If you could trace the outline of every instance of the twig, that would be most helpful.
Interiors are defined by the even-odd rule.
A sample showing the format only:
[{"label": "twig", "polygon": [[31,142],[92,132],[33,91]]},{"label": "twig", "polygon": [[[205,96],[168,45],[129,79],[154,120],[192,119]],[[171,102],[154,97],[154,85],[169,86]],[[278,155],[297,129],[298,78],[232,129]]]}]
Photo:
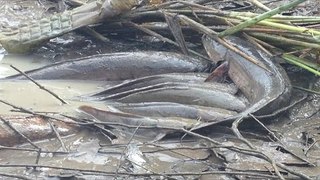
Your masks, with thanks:
[{"label": "twig", "polygon": [[80,29],[82,30],[89,35],[93,37],[102,42],[107,43],[105,42],[110,42],[110,39],[109,39],[98,32],[92,28],[88,26],[86,26]]},{"label": "twig", "polygon": [[295,157],[304,162],[305,162],[314,167],[317,166],[313,163],[312,163],[309,161],[301,157],[287,148],[277,136],[268,128],[258,119],[253,115],[250,113],[248,114],[257,122],[266,130],[267,130],[270,135],[276,140],[277,140],[277,142],[281,144],[282,148],[288,152]]},{"label": "twig", "polygon": [[[199,172],[201,173],[193,172],[181,172],[165,173],[161,173],[161,176],[186,176],[207,175],[214,174],[231,175],[235,175],[250,176],[255,177],[270,178],[275,179],[279,178],[277,176],[262,174],[246,172],[241,172],[217,171],[207,171],[205,172]],[[45,165],[29,164],[0,164],[0,167],[36,167],[43,168],[58,169],[76,171],[82,172],[87,174],[90,173],[94,173],[94,175],[100,175],[98,174],[107,175],[115,175],[115,172],[107,171],[94,170],[90,170],[75,168],[60,167],[54,166]],[[150,177],[159,176],[158,174],[146,173],[135,173],[119,172],[116,174],[121,175],[136,177],[140,177],[138,176],[145,177]]]},{"label": "twig", "polygon": [[261,50],[267,54],[271,57],[273,54],[262,46],[258,41],[256,41],[257,39],[253,37],[248,35],[247,33],[243,33],[244,37],[250,42],[256,46]]},{"label": "twig", "polygon": [[32,78],[25,73],[14,66],[12,65],[10,65],[10,67],[17,71],[28,79],[36,85],[41,89],[47,92],[53,96],[61,102],[61,103],[66,104],[68,103],[66,102],[57,95],[51,91],[47,89],[43,86],[41,85]]},{"label": "twig", "polygon": [[266,6],[259,1],[257,0],[248,0],[259,8],[266,11],[270,11],[271,9]]},{"label": "twig", "polygon": [[25,180],[32,180],[34,179],[23,176],[14,174],[2,173],[0,171],[0,176],[8,177],[11,178],[15,178]]},{"label": "twig", "polygon": [[256,115],[255,117],[259,119],[268,118],[274,117],[279,114],[283,112],[288,110],[289,109],[293,107],[299,103],[305,100],[305,99],[309,96],[305,95],[304,96],[297,100],[296,100],[289,105],[281,108],[275,111],[270,114],[262,115]]},{"label": "twig", "polygon": [[[5,150],[20,151],[25,151],[34,152],[38,152],[38,150],[37,149],[27,148],[21,148],[13,147],[1,146],[0,144],[0,150]],[[45,153],[58,154],[69,154],[72,152],[56,151],[47,151],[43,150],[42,152],[41,150],[41,153]]]},{"label": "twig", "polygon": [[[40,159],[42,150],[43,149],[39,149],[39,151],[37,153],[35,164],[39,164]],[[36,168],[34,167],[33,167],[34,169]]]},{"label": "twig", "polygon": [[221,148],[218,146],[202,147],[182,147],[166,148],[165,147],[155,144],[151,144],[156,147],[162,148],[163,149],[151,150],[147,150],[142,152],[145,153],[154,153],[158,152],[169,151],[174,152],[174,150],[205,150],[213,148]]},{"label": "twig", "polygon": [[67,152],[68,151],[63,141],[62,140],[60,135],[55,126],[49,118],[44,118],[49,124],[51,128],[54,132],[57,138],[60,143],[63,150],[63,151]]},{"label": "twig", "polygon": [[[191,160],[195,161],[198,160],[192,157],[176,151],[174,150],[185,150],[183,149],[192,150],[207,150],[211,149],[212,151],[212,148],[216,148],[216,146],[206,147],[198,147],[200,148],[194,147],[183,147],[171,148],[167,148],[160,146],[162,145],[152,144],[153,146],[161,148],[161,149],[156,150],[142,151],[142,153],[154,153],[164,151],[168,151],[175,154],[188,158]],[[201,163],[208,166],[208,167],[212,167],[212,164],[205,161],[198,161]]]},{"label": "twig", "polygon": [[320,141],[318,140],[316,140],[305,150],[304,154],[307,156],[308,153],[313,146],[318,142]]},{"label": "twig", "polygon": [[320,92],[318,91],[316,91],[309,89],[298,86],[293,86],[293,88],[306,92],[312,94],[320,95]]},{"label": "twig", "polygon": [[246,144],[252,149],[254,149],[254,146],[247,140],[243,137],[238,129],[239,124],[243,121],[244,117],[242,116],[238,118],[232,123],[232,128],[231,128],[234,134],[242,141]]},{"label": "twig", "polygon": [[174,37],[176,42],[179,46],[181,50],[184,54],[188,55],[188,49],[183,35],[181,27],[179,21],[177,17],[177,14],[167,13],[164,12],[165,19],[171,32]]},{"label": "twig", "polygon": [[[274,162],[271,158],[264,153],[263,152],[252,149],[246,149],[236,146],[225,146],[225,148],[229,149],[236,152],[253,156],[259,157],[269,162]],[[300,173],[294,170],[292,170],[288,168],[284,165],[280,163],[275,162],[276,165],[281,168],[289,172],[290,173],[295,175],[303,179],[307,179],[310,180],[312,179],[308,176],[302,173]],[[197,133],[193,132],[183,129],[180,130],[190,135],[200,138],[217,145],[222,145],[222,144],[208,137],[201,135]],[[279,179],[279,176],[278,177]]]},{"label": "twig", "polygon": [[115,172],[115,177],[113,178],[117,179],[119,171],[123,163],[122,161],[121,161],[124,155],[126,150],[128,149],[128,145],[130,144],[133,139],[133,138],[137,132],[142,123],[142,121],[137,128],[136,126],[136,128],[133,133],[128,142],[125,148],[121,154],[119,161],[119,163],[117,167],[116,174]]},{"label": "twig", "polygon": [[[127,24],[134,27],[135,28],[144,32],[147,34],[148,34],[155,37],[164,42],[166,42],[173,45],[177,47],[180,47],[179,44],[157,33],[156,32],[135,23],[131,22],[126,22],[126,24]],[[208,59],[208,58],[197,52],[188,48],[188,52],[189,52],[197,56],[207,60],[210,61],[212,61]]]},{"label": "twig", "polygon": [[[242,136],[238,129],[239,124],[243,121],[243,117],[239,117],[241,118],[237,118],[232,124],[232,130],[237,137],[242,141],[248,145],[251,149],[256,149],[249,141]],[[273,167],[273,168],[275,172],[278,176],[280,179],[284,180],[284,178],[279,171],[276,165],[275,161],[266,154],[263,155],[266,156],[269,161]]]}]

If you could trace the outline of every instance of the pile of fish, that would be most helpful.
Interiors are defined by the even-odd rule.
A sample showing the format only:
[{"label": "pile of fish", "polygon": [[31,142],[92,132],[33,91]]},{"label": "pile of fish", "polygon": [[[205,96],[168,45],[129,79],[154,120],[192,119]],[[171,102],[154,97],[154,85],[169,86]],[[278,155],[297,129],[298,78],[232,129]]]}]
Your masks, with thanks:
[{"label": "pile of fish", "polygon": [[[268,70],[263,69],[247,60],[208,37],[203,37],[203,43],[208,53],[213,54],[220,60],[225,59],[229,65],[228,74],[233,83],[204,82],[213,66],[211,62],[175,53],[163,52],[133,52],[98,55],[54,64],[26,72],[31,77],[35,79],[71,79],[113,81],[123,81],[117,85],[87,96],[87,101],[105,101],[106,109],[99,109],[89,106],[81,106],[79,109],[99,122],[113,123],[112,128],[119,129],[123,125],[135,127],[142,126],[152,127],[166,133],[175,132],[175,129],[195,129],[208,126],[215,123],[233,120],[240,117],[245,118],[250,114],[267,115],[287,104],[291,93],[291,87],[287,75],[281,67],[272,62],[272,58],[260,51],[251,44],[237,37],[227,37],[227,41],[263,64]],[[21,75],[13,75],[6,79],[26,79]]]}]

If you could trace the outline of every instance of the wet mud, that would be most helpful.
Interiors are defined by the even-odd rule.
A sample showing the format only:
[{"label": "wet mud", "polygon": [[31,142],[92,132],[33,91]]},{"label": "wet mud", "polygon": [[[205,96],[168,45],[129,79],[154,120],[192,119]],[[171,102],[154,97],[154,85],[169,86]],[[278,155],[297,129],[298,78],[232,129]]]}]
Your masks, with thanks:
[{"label": "wet mud", "polygon": [[[110,139],[106,132],[94,127],[79,127],[62,138],[68,152],[64,152],[58,139],[54,135],[49,139],[35,142],[42,150],[41,154],[35,150],[27,151],[33,147],[27,143],[16,145],[16,150],[0,147],[0,173],[17,174],[33,179],[61,178],[104,179],[113,178],[117,175],[113,172],[118,172],[117,176],[129,179],[144,178],[150,178],[138,175],[144,173],[153,174],[154,179],[171,177],[177,179],[184,179],[185,175],[197,179],[245,179],[253,177],[255,173],[268,174],[273,168],[263,160],[237,152],[231,151],[225,147],[219,147],[202,139],[188,137],[178,138],[174,136],[157,143],[139,143],[139,139],[130,141],[132,135],[122,131],[123,138],[117,139]],[[307,96],[303,101],[279,116],[269,118],[266,127],[280,138],[280,142],[275,142],[270,133],[253,121],[248,121],[251,126],[241,129],[242,134],[260,151],[265,152],[275,160],[289,166],[292,170],[303,173],[316,178],[320,176],[320,147],[319,143],[320,135],[320,96],[300,91],[294,89],[292,101],[298,100],[302,97]],[[94,54],[123,51],[148,50],[177,50],[157,42],[147,45],[141,42],[117,39],[110,42],[100,43],[81,34],[72,33],[54,39],[31,55],[25,56],[15,56],[6,54],[4,50],[0,48],[0,78],[17,73],[7,64],[12,64],[22,70],[29,70],[51,63]],[[83,102],[75,97],[100,91],[114,84],[108,84],[95,81],[66,81],[40,81],[40,83],[66,100],[69,104],[63,104],[30,82],[21,81],[11,82],[0,82],[0,99],[37,112],[58,112],[72,116],[76,115],[76,109],[81,105],[92,105],[96,107],[105,107],[101,102]],[[0,1],[0,26],[9,25],[14,26],[28,18],[40,18],[55,11],[56,5],[45,1],[26,1]],[[206,135],[216,141],[222,142],[226,146],[236,145],[240,147],[247,147],[245,143],[234,137],[231,130],[227,127],[220,127],[209,130]],[[307,88],[311,87],[315,90],[320,90],[320,79],[313,79],[310,83],[306,83],[306,79],[311,79],[312,75],[302,72],[301,74],[291,73],[292,69],[288,68],[289,76],[294,85],[303,85]],[[11,116],[28,116],[24,113],[11,111],[14,108],[0,103],[0,113],[3,118]],[[316,1],[309,1],[313,6],[309,9],[302,9],[305,15],[318,14],[320,7]],[[248,172],[252,174],[207,174],[206,172],[219,170],[244,172]],[[277,178],[277,176],[258,176],[259,179]],[[47,166],[62,167],[70,169],[47,168]],[[15,167],[2,167],[9,164],[21,166]],[[285,177],[289,179],[298,179],[291,175]],[[35,163],[40,166],[35,169],[31,168]],[[22,17],[16,22],[16,16]],[[47,7],[52,7],[49,11]]]}]

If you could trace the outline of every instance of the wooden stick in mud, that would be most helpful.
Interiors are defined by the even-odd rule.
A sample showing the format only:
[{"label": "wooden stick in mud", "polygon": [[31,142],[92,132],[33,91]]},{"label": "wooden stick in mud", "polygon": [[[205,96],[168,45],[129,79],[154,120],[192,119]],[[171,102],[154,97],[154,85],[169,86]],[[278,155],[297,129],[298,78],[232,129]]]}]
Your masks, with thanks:
[{"label": "wooden stick in mud", "polygon": [[28,79],[36,85],[41,89],[47,92],[53,96],[57,99],[63,104],[68,104],[68,103],[58,96],[58,95],[44,87],[44,86],[41,85],[32,78],[25,73],[14,66],[12,65],[10,65],[10,67],[17,71]]},{"label": "wooden stick in mud", "polygon": [[[252,156],[258,157],[267,161],[272,164],[273,161],[275,163],[272,165],[276,165],[277,167],[273,166],[275,168],[279,167],[280,168],[285,170],[292,174],[293,174],[303,179],[306,179],[311,180],[311,178],[309,176],[291,169],[281,163],[276,162],[270,157],[263,152],[253,149],[248,149],[233,145],[229,146],[225,146],[225,148],[233,151]],[[181,130],[189,135],[200,138],[217,145],[223,145],[223,144],[209,137],[193,132],[190,131],[185,129],[181,129]],[[282,176],[282,175],[279,177],[278,173],[278,178],[281,178]]]},{"label": "wooden stick in mud", "polygon": [[0,173],[0,176],[11,178],[17,179],[28,180],[32,180],[32,178],[29,178],[25,176],[14,174],[4,173]]},{"label": "wooden stick in mud", "polygon": [[308,165],[313,166],[311,167],[316,167],[316,165],[315,164],[300,156],[294,152],[292,151],[287,147],[286,146],[275,134],[274,132],[273,132],[262,123],[257,117],[250,113],[249,115],[259,124],[266,130],[267,130],[268,134],[279,143],[284,150],[288,152],[293,156],[302,161],[308,163]]},{"label": "wooden stick in mud", "polygon": [[[118,172],[118,175],[124,176],[139,177],[147,177],[168,176],[192,176],[211,175],[222,175],[220,174],[227,175],[237,175],[257,177],[271,179],[276,179],[279,177],[272,175],[261,174],[253,172],[233,171],[206,171],[204,172],[173,172],[157,174],[147,173],[140,173],[122,172]],[[86,175],[94,175],[98,176],[99,175],[104,176],[108,175],[115,176],[115,172],[97,170],[85,169],[76,168],[62,167],[46,165],[26,164],[0,164],[0,167],[17,167],[15,168],[22,167],[37,167],[42,168],[57,169],[69,171],[73,171],[80,172]]]},{"label": "wooden stick in mud", "polygon": [[115,174],[115,179],[117,179],[119,171],[122,166],[124,162],[123,163],[122,159],[125,153],[126,150],[127,152],[128,147],[132,141],[134,137],[139,129],[142,123],[142,121],[136,128],[130,138],[125,148],[122,152],[120,157],[119,160]]},{"label": "wooden stick in mud", "polygon": [[[19,151],[34,152],[38,152],[38,150],[37,149],[29,148],[13,147],[5,146],[1,146],[0,144],[0,150],[6,150]],[[76,151],[72,152],[58,151],[52,151],[46,150],[42,150],[41,153],[45,153],[48,154],[46,153],[57,154],[66,154],[77,153]]]}]

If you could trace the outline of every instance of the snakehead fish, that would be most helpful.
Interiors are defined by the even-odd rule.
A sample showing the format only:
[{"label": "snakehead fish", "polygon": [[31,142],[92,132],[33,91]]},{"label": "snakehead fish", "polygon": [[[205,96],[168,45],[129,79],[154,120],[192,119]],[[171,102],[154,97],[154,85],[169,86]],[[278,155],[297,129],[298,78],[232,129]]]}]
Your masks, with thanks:
[{"label": "snakehead fish", "polygon": [[187,86],[158,87],[160,88],[150,89],[146,90],[137,92],[120,98],[115,100],[116,102],[127,103],[131,103],[154,102],[172,102],[184,104],[205,106],[214,107],[237,111],[240,112],[246,109],[246,103],[241,99],[236,96],[229,93],[218,90],[191,86],[185,85]]},{"label": "snakehead fish", "polygon": [[107,99],[109,97],[119,97],[119,95],[127,95],[144,90],[149,89],[154,89],[158,87],[181,86],[190,86],[204,88],[214,89],[224,91],[234,95],[238,91],[237,87],[233,84],[227,84],[211,82],[204,82],[208,76],[208,73],[171,73],[169,74],[163,74],[143,77],[131,80],[124,81],[124,82],[106,89],[100,92],[96,93],[90,96],[96,97],[101,100]]},{"label": "snakehead fish", "polygon": [[138,4],[137,0],[105,0],[102,4],[97,1],[85,4],[77,8],[60,13],[54,14],[54,15],[30,22],[27,22],[19,27],[18,28],[10,27],[5,28],[0,30],[0,42],[3,47],[10,53],[26,53],[31,51],[42,44],[48,40],[72,31],[78,28],[97,23],[101,21],[105,18],[109,18],[120,14],[121,13],[129,10]]},{"label": "snakehead fish", "polygon": [[[105,54],[91,56],[57,63],[46,66],[26,72],[31,78],[38,79],[54,80],[55,79],[69,79],[76,80],[74,79],[89,80],[114,81],[130,79],[157,74],[180,72],[204,72],[210,69],[212,64],[207,61],[194,58],[177,53],[167,52],[160,52],[146,51],[144,52],[129,52]],[[5,78],[7,79],[25,79],[24,75],[18,74],[11,76]]]},{"label": "snakehead fish", "polygon": [[[118,112],[111,111],[106,109],[102,110],[103,109],[94,108],[90,106],[84,106],[79,106],[79,110],[94,117],[97,120],[103,122],[110,122],[128,125],[139,127],[137,126],[148,126],[156,128],[178,128],[176,129],[184,128],[189,129],[196,126],[200,123],[196,120],[189,119],[176,117],[172,117],[168,118],[164,117],[148,117],[136,115],[130,113]],[[116,126],[118,125],[113,125]]]},{"label": "snakehead fish", "polygon": [[270,73],[248,61],[236,53],[226,48],[209,37],[203,37],[203,43],[209,54],[214,55],[218,59],[226,59],[229,63],[229,75],[232,80],[249,101],[250,105],[242,114],[245,118],[249,113],[253,113],[256,115],[266,115],[288,104],[291,93],[291,85],[286,73],[282,67],[269,56],[256,48],[254,45],[238,37],[231,36],[224,39],[234,46],[241,50],[265,65],[269,69]]},{"label": "snakehead fish", "polygon": [[[146,93],[151,91],[152,90],[156,91],[158,89],[166,90],[173,89],[180,89],[184,87],[193,88],[197,88],[210,91],[213,94],[216,90],[218,94],[220,92],[229,93],[230,95],[234,95],[237,91],[237,87],[227,84],[218,84],[214,83],[210,84],[202,82],[196,83],[190,83],[170,82],[163,82],[165,83],[161,83],[143,87],[139,88],[136,88],[129,90],[117,93],[106,95],[100,97],[94,98],[92,99],[101,100],[105,100],[125,98],[125,97],[137,94],[140,94],[142,99],[144,97]],[[157,102],[159,101],[155,99],[156,103]],[[189,95],[192,96],[192,94]]]},{"label": "snakehead fish", "polygon": [[[230,66],[228,74],[233,81],[250,103],[248,107],[239,100],[243,105],[235,103],[238,101],[233,98],[225,98],[224,94],[214,93],[216,92],[211,93],[206,90],[199,88],[184,86],[186,87],[170,87],[158,88],[144,91],[120,98],[117,101],[124,103],[154,102],[158,100],[162,102],[166,101],[183,103],[188,104],[192,104],[199,100],[200,105],[208,106],[213,105],[213,101],[218,107],[227,108],[231,106],[241,112],[217,122],[232,120],[241,117],[248,117],[249,113],[259,114],[257,115],[267,114],[275,110],[288,103],[288,99],[291,93],[291,86],[288,78],[284,70],[278,65],[272,61],[272,59],[256,48],[251,44],[237,37],[231,37],[225,38],[232,44],[253,57],[262,63],[268,68],[270,73],[246,60],[239,55],[233,52],[228,50],[220,44],[207,37],[204,38],[206,49],[227,60]],[[79,108],[89,114],[95,117],[104,118],[94,108],[90,107],[91,108]],[[218,122],[201,123],[192,129],[199,129]],[[113,121],[112,117],[104,120],[109,121]]]},{"label": "snakehead fish", "polygon": [[114,108],[123,112],[135,114],[143,116],[158,117],[179,117],[197,120],[197,119],[202,122],[206,122],[223,120],[224,118],[233,116],[237,114],[237,112],[219,108],[207,107],[203,106],[189,105],[175,103],[165,102],[148,102],[144,103],[129,103],[125,104],[121,103],[115,103],[107,104],[108,109]]}]

